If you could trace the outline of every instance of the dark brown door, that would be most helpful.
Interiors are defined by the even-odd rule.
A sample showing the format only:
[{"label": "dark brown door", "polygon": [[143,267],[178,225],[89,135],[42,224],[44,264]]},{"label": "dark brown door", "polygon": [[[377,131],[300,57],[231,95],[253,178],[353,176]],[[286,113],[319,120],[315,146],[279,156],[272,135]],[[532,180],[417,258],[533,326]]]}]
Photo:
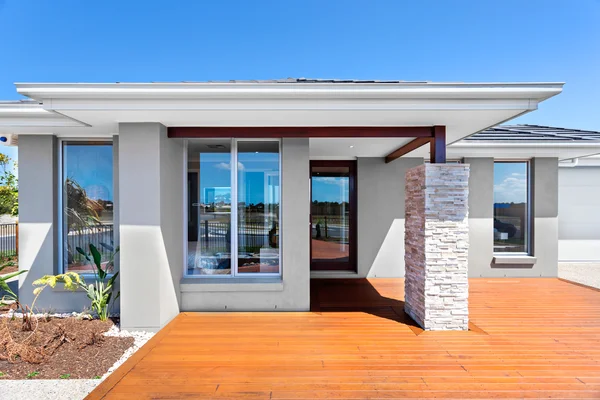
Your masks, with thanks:
[{"label": "dark brown door", "polygon": [[311,218],[310,224],[311,236],[311,270],[343,270],[356,271],[356,202],[356,161],[322,161],[311,161],[310,171],[311,181]]}]

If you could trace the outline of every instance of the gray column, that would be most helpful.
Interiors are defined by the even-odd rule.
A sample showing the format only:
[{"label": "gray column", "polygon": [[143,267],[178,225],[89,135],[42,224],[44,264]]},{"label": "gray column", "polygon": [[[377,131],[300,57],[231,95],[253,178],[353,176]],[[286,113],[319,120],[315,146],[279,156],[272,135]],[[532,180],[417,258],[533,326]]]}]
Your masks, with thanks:
[{"label": "gray column", "polygon": [[166,129],[163,125],[155,123],[125,123],[119,125],[119,174],[118,178],[120,238],[121,324],[124,329],[139,329],[158,330],[179,313],[180,296],[179,283],[183,269],[183,147],[180,140],[168,139]]},{"label": "gray column", "polygon": [[465,158],[464,163],[470,165],[468,205],[469,213],[469,241],[470,247],[468,264],[469,276],[473,277],[490,276],[492,272],[491,264],[493,257],[494,229],[493,216],[494,210],[493,206],[494,202],[494,162],[493,158]]},{"label": "gray column", "polygon": [[468,330],[468,188],[469,164],[425,164],[411,169],[406,173],[405,228],[405,311],[422,327],[427,330]]},{"label": "gray column", "polygon": [[535,276],[554,277],[558,276],[558,162],[558,158],[533,158],[531,166],[532,190],[532,203],[534,225],[531,231],[533,237],[531,254],[536,257],[536,263],[532,271]]},{"label": "gray column", "polygon": [[[32,282],[40,278],[44,275],[51,275],[56,273],[59,245],[57,241],[57,192],[58,188],[57,173],[57,159],[56,138],[52,135],[20,135],[18,148],[19,168],[19,269],[30,271],[26,274],[19,275],[19,292],[20,300],[25,304],[30,305],[33,298],[33,289]],[[40,304],[51,305],[55,308],[63,308],[59,301],[52,301],[52,291],[48,289],[39,300]]]}]

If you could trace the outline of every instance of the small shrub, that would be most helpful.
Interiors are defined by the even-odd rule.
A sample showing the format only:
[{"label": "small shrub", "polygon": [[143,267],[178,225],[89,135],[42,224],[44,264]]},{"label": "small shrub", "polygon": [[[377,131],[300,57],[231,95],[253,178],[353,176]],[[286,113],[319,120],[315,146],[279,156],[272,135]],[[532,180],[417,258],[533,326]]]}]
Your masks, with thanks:
[{"label": "small shrub", "polygon": [[[13,277],[21,274],[27,272],[26,270],[21,270],[1,276],[0,277],[0,291],[4,291],[6,293],[0,300],[0,306],[4,306],[8,305],[7,301],[18,301],[16,294],[12,291],[8,285],[8,280]],[[7,267],[14,265],[11,261],[0,266],[0,275],[2,275],[2,270]]]},{"label": "small shrub", "polygon": [[0,377],[4,377],[6,375],[4,373],[0,371]]},{"label": "small shrub", "polygon": [[35,371],[28,373],[26,376],[27,379],[31,379],[38,376],[40,373],[36,371]]},{"label": "small shrub", "polygon": [[71,375],[72,374],[63,374],[58,378],[63,379],[69,379]]},{"label": "small shrub", "polygon": [[101,379],[101,376],[96,375],[97,376],[95,376],[91,379]]},{"label": "small shrub", "polygon": [[114,255],[118,249],[112,255],[105,268],[102,267],[102,257],[100,253],[94,245],[89,244],[90,254],[88,254],[82,249],[77,246],[77,250],[94,268],[94,283],[88,285],[80,275],[74,272],[69,272],[57,275],[47,275],[33,282],[33,286],[37,286],[34,290],[35,297],[31,308],[42,291],[48,286],[54,288],[57,283],[63,283],[65,288],[72,291],[80,289],[86,292],[87,296],[91,301],[91,309],[97,313],[100,320],[105,321],[108,319],[110,307],[119,296],[119,291],[113,299],[114,283],[120,272],[115,272],[109,279],[107,271],[113,266]]}]

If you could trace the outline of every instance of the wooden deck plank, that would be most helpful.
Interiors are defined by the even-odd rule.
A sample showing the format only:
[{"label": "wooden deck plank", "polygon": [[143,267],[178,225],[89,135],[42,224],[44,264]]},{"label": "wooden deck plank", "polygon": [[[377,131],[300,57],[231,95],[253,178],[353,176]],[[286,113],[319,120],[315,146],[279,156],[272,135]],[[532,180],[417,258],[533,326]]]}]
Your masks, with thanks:
[{"label": "wooden deck plank", "polygon": [[559,280],[546,278],[518,279],[470,279],[470,332],[424,332],[403,314],[403,279],[343,280],[320,280],[311,282],[311,312],[293,313],[182,313],[92,393],[90,399],[203,398],[290,399],[438,398],[455,399],[484,398],[510,399],[519,398],[600,399],[600,292]]}]

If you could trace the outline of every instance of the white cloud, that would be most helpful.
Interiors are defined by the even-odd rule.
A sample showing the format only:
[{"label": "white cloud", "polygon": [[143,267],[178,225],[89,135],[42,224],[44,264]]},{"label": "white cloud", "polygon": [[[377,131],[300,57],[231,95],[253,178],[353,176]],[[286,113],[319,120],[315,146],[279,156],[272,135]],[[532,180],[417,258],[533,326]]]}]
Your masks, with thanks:
[{"label": "white cloud", "polygon": [[316,180],[320,183],[321,183],[340,186],[342,187],[346,187],[348,183],[348,179],[343,179],[332,177],[319,177],[317,176],[312,178]]},{"label": "white cloud", "polygon": [[[225,170],[230,170],[231,168],[231,167],[230,163],[229,163],[222,162],[215,165],[215,168]],[[244,165],[240,162],[238,162],[238,170],[244,170]]]},{"label": "white cloud", "polygon": [[504,180],[494,185],[494,203],[522,203],[527,201],[527,183],[526,174],[520,173],[513,173],[503,179]]}]

